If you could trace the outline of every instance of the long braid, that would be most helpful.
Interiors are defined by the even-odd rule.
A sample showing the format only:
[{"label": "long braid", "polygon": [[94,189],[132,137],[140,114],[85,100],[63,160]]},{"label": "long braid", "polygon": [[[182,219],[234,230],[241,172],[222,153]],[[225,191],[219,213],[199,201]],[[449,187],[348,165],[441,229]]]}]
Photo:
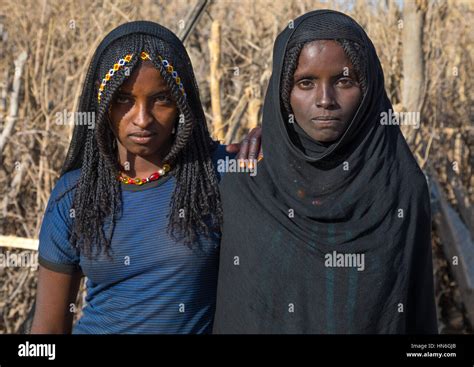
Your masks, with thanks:
[{"label": "long braid", "polygon": [[[159,39],[151,36],[140,34],[132,34],[121,38],[109,45],[102,55],[94,77],[90,79],[84,90],[94,90],[93,97],[97,96],[98,89],[94,83],[101,80],[109,69],[120,59],[129,54],[135,55],[125,68],[119,69],[107,83],[101,97],[100,103],[95,102],[96,122],[96,129],[88,129],[85,135],[84,152],[82,156],[81,175],[76,187],[73,205],[75,216],[71,239],[72,245],[82,250],[86,256],[93,256],[95,250],[105,249],[107,255],[111,249],[111,240],[116,221],[122,210],[121,186],[116,177],[119,168],[117,146],[114,142],[116,138],[110,126],[107,114],[118,89],[141,61],[139,56],[142,51],[147,52],[167,84],[180,112],[180,120],[177,124],[175,137],[169,152],[163,160],[172,166],[171,174],[176,178],[176,185],[170,205],[168,233],[190,246],[199,234],[209,235],[213,231],[219,231],[222,223],[222,209],[218,186],[217,174],[212,161],[212,151],[217,146],[210,136],[202,109],[191,64],[187,55],[181,54]],[[172,76],[165,69],[159,59],[158,55],[169,61],[179,73],[184,85],[186,97],[182,95]],[[104,233],[104,225],[107,221],[110,225],[108,234]]]},{"label": "long braid", "polygon": [[[292,112],[290,101],[291,92],[293,87],[293,79],[294,73],[298,65],[299,56],[304,46],[312,41],[296,43],[286,51],[284,64],[282,73],[281,90],[281,100],[286,116],[289,116]],[[336,39],[335,41],[340,44],[353,66],[363,93],[365,94],[367,86],[367,72],[364,65],[366,65],[365,57],[365,53],[360,45],[352,41],[344,39]]]},{"label": "long braid", "polygon": [[288,50],[285,56],[285,61],[283,69],[282,79],[281,86],[281,100],[288,116],[291,112],[290,98],[293,85],[293,76],[298,64],[299,55],[305,44],[306,43],[299,43],[294,46]]},{"label": "long braid", "polygon": [[[188,243],[194,242],[197,233],[202,232],[209,236],[209,228],[212,224],[207,224],[200,218],[210,216],[214,207],[217,211],[217,217],[222,217],[220,198],[217,178],[214,171],[209,144],[205,143],[209,141],[209,134],[205,121],[195,124],[196,117],[194,116],[190,107],[174,82],[171,76],[164,68],[157,58],[152,57],[153,63],[169,86],[184,119],[183,123],[179,123],[177,136],[172,148],[164,160],[170,162],[174,161],[180,151],[184,149],[182,157],[188,157],[188,159],[182,159],[177,166],[176,175],[183,183],[175,188],[174,197],[179,198],[170,202],[171,224],[168,228],[169,232],[174,238],[178,239],[177,233],[188,233]],[[156,39],[150,39],[145,48],[157,49]],[[190,140],[194,142],[203,142],[200,144],[188,144]],[[210,179],[201,179],[206,177]]]},{"label": "long braid", "polygon": [[[192,130],[193,130],[195,118],[189,105],[186,101],[184,96],[180,92],[170,73],[167,72],[158,58],[157,46],[156,39],[146,41],[145,49],[150,50],[151,54],[152,62],[158,70],[170,89],[172,95],[175,99],[177,106],[184,118],[184,121],[179,123],[177,128],[178,132],[174,143],[168,154],[164,159],[167,162],[173,162],[176,158],[178,154],[183,148],[189,140]],[[152,49],[156,52],[151,52]]]},{"label": "long braid", "polygon": [[355,72],[358,78],[359,83],[363,92],[366,92],[367,80],[366,71],[363,66],[368,64],[365,59],[365,54],[362,48],[358,43],[344,39],[337,39],[336,41],[340,44],[346,54],[354,67]]}]

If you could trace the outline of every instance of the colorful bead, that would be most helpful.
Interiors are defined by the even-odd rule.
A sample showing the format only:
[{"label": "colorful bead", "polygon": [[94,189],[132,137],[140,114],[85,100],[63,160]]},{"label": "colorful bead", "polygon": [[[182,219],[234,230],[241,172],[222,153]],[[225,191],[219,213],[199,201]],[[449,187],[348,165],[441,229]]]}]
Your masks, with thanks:
[{"label": "colorful bead", "polygon": [[179,88],[180,91],[184,97],[186,97],[186,93],[184,92],[184,88],[181,82],[181,80],[178,74],[174,69],[172,65],[165,59],[164,59],[160,56],[158,56],[164,68],[167,72],[171,74]]},{"label": "colorful bead", "polygon": [[167,172],[169,172],[171,168],[169,164],[164,164],[162,168],[161,168],[156,172],[152,173],[149,177],[142,179],[141,179],[137,177],[133,179],[127,176],[120,173],[117,177],[118,180],[123,183],[126,184],[142,185],[146,183],[158,180],[160,177],[165,176]]},{"label": "colorful bead", "polygon": [[99,88],[98,97],[98,101],[100,104],[101,97],[107,83],[110,79],[115,73],[115,72],[119,70],[127,63],[131,61],[133,54],[128,54],[122,59],[121,59],[116,63],[113,66],[107,73],[102,81],[102,82]]},{"label": "colorful bead", "polygon": [[161,175],[157,172],[154,173],[147,178],[147,180],[152,181],[157,180],[160,176]]},{"label": "colorful bead", "polygon": [[[103,92],[107,83],[115,73],[125,66],[129,62],[133,59],[133,54],[128,54],[117,62],[113,66],[107,73],[104,78],[99,88],[98,97],[98,102],[100,103]],[[179,76],[177,72],[171,64],[165,58],[164,60],[159,54],[158,57],[166,72],[168,72],[173,78],[178,88],[182,95],[186,98],[186,94],[184,90],[184,87]],[[140,54],[140,58],[143,60],[151,60],[150,56],[147,52],[143,51]]]},{"label": "colorful bead", "polygon": [[143,60],[151,60],[151,59],[148,53],[147,53],[143,51],[142,53],[141,51],[140,58]]}]

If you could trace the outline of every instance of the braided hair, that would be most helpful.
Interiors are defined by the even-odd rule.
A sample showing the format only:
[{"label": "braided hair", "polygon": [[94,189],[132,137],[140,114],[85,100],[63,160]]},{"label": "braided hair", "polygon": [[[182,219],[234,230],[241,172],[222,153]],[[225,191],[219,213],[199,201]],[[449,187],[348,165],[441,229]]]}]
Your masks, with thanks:
[{"label": "braided hair", "polygon": [[[281,81],[281,94],[280,96],[284,110],[283,112],[288,116],[293,113],[290,102],[290,97],[293,86],[293,76],[298,64],[299,56],[304,46],[312,41],[297,43],[289,48],[286,52]],[[362,90],[364,96],[367,86],[367,77],[365,69],[366,61],[366,56],[361,46],[357,43],[353,41],[345,39],[335,39],[336,42],[339,43],[348,57],[352,64]]]},{"label": "braided hair", "polygon": [[[115,40],[103,52],[97,65],[96,71],[89,72],[84,85],[82,100],[94,98],[95,129],[79,130],[74,132],[63,173],[81,167],[80,178],[74,188],[76,189],[73,205],[75,216],[71,237],[71,244],[80,250],[87,256],[91,257],[94,249],[98,251],[103,247],[108,255],[111,248],[111,241],[116,221],[121,212],[121,185],[117,178],[120,167],[118,156],[116,139],[108,120],[108,111],[120,86],[131,73],[141,62],[139,55],[144,51],[149,54],[151,61],[158,70],[169,88],[180,114],[179,119],[176,123],[176,133],[169,152],[163,160],[173,168],[169,173],[175,177],[176,184],[170,206],[167,231],[175,240],[182,240],[187,245],[191,247],[200,233],[210,237],[211,232],[218,232],[222,223],[222,210],[216,171],[212,162],[212,152],[219,143],[212,140],[208,130],[191,63],[187,55],[169,43],[159,38],[147,34],[131,33]],[[128,54],[134,54],[126,68],[118,69],[107,83],[101,95],[100,102],[97,100],[98,84],[114,64]],[[186,94],[182,94],[175,80],[160,61],[159,56],[168,61],[180,75]],[[79,146],[83,147],[80,159],[70,153]],[[110,224],[108,234],[103,231],[106,223]]]}]

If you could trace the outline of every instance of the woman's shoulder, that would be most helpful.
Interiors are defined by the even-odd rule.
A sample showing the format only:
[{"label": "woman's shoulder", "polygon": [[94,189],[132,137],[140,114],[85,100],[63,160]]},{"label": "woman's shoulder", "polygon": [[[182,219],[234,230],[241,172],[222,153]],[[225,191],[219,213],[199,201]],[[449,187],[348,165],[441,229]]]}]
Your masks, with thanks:
[{"label": "woman's shoulder", "polygon": [[81,169],[77,169],[65,173],[62,175],[60,177],[53,189],[50,196],[50,201],[54,200],[58,201],[66,196],[71,200],[73,191],[76,186],[81,174]]},{"label": "woman's shoulder", "polygon": [[81,168],[73,170],[67,172],[60,176],[59,181],[58,179],[58,184],[64,185],[66,187],[70,187],[76,184],[79,178],[81,173]]},{"label": "woman's shoulder", "polygon": [[222,164],[224,161],[234,159],[236,155],[236,153],[231,153],[227,152],[226,148],[227,146],[222,144],[218,144],[214,151],[212,155],[212,160],[217,172],[219,176],[219,180],[221,179],[224,173],[224,171],[223,170],[219,168]]}]

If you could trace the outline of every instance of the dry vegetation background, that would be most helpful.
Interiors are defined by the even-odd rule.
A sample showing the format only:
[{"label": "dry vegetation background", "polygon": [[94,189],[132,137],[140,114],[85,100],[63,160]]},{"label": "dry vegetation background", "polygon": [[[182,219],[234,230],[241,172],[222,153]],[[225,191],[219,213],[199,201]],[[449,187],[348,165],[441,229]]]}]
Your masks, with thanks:
[{"label": "dry vegetation background", "polygon": [[[88,63],[98,43],[112,29],[124,22],[141,19],[153,20],[178,33],[188,13],[196,1],[53,0],[49,1],[17,0],[0,0],[0,130],[2,134],[9,118],[15,120],[12,131],[5,135],[3,147],[0,140],[0,234],[37,238],[49,194],[57,179],[68,145],[72,127],[54,124],[56,112],[75,110]],[[366,30],[375,44],[385,72],[386,89],[396,109],[402,110],[403,65],[402,61],[403,43],[399,20],[403,19],[399,1],[277,1],[273,0],[241,1],[217,0],[210,5],[185,44],[193,62],[210,128],[215,137],[223,138],[226,142],[237,141],[249,129],[258,123],[261,104],[271,72],[272,47],[277,34],[295,17],[313,9],[330,8],[343,11],[354,17]],[[431,1],[424,4],[426,13],[423,36],[423,52],[425,60],[425,75],[421,127],[411,138],[410,146],[423,169],[431,166],[436,173],[452,205],[459,206],[452,185],[462,187],[469,202],[474,200],[472,169],[474,157],[472,123],[474,119],[473,101],[474,59],[473,31],[470,25],[474,16],[474,4],[469,1]],[[19,331],[35,296],[36,270],[0,267],[0,333],[14,333]],[[448,263],[443,257],[438,238],[434,232],[437,298],[442,320],[442,332],[472,332],[465,319],[457,288],[450,275]],[[209,40],[214,19],[221,24],[221,57],[219,69],[213,71],[213,80],[220,79],[221,111],[211,109]],[[15,68],[23,51],[27,57],[21,74],[17,114],[10,109],[15,100],[13,83]]]}]

